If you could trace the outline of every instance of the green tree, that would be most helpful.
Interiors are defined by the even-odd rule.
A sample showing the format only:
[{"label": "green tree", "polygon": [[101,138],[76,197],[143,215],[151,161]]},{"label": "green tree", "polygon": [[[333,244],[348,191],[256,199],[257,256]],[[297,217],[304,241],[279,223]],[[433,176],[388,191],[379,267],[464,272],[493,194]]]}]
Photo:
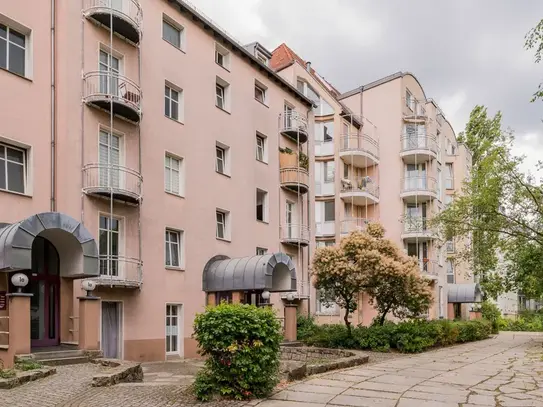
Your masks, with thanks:
[{"label": "green tree", "polygon": [[[535,50],[534,59],[535,63],[540,63],[542,59],[543,55],[543,18],[539,23],[526,34],[525,39],[525,48],[529,50]],[[532,102],[538,99],[543,99],[543,83],[540,83],[537,91],[533,95]]]},{"label": "green tree", "polygon": [[416,317],[429,309],[432,299],[429,283],[420,274],[420,270],[416,259],[406,256],[392,241],[384,238],[384,228],[378,224],[370,224],[365,232],[353,232],[342,240],[339,246],[321,248],[316,251],[313,261],[313,275],[315,279],[315,287],[321,291],[321,299],[328,303],[336,303],[345,310],[345,324],[350,332],[351,324],[347,316],[358,308],[358,294],[365,291],[370,297],[370,302],[377,310],[381,326],[389,313],[398,318],[409,318]]}]

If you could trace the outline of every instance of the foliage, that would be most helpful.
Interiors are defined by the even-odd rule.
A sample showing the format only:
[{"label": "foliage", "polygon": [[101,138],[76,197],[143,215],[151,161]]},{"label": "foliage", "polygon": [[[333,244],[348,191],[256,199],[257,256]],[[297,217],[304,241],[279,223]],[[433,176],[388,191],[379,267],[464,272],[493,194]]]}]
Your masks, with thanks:
[{"label": "foliage", "polygon": [[5,370],[4,365],[2,360],[0,360],[0,379],[7,379],[12,378],[16,376],[16,373],[14,369],[6,369]]},{"label": "foliage", "polygon": [[297,319],[297,336],[298,340],[303,340],[313,335],[317,327],[315,320],[313,316],[307,316],[298,314]]},{"label": "foliage", "polygon": [[515,331],[538,332],[543,332],[543,315],[539,312],[531,312],[527,311],[522,313],[515,319],[510,319],[500,318],[499,323],[499,329],[503,331]]},{"label": "foliage", "polygon": [[[535,63],[540,63],[542,59],[543,55],[543,18],[536,26],[529,31],[525,37],[525,49],[535,49],[535,55],[534,59]],[[538,90],[533,94],[532,102],[543,98],[543,84],[540,84]]]},{"label": "foliage", "polygon": [[492,325],[492,333],[498,333],[499,329],[499,321],[501,317],[501,313],[497,305],[492,302],[485,300],[481,304],[480,310],[484,319],[489,321]]},{"label": "foliage", "polygon": [[309,170],[309,160],[308,156],[304,153],[300,151],[298,156],[299,158],[299,166],[307,171]]},{"label": "foliage", "polygon": [[40,362],[34,360],[28,359],[21,359],[23,360],[19,360],[15,365],[15,368],[22,371],[26,371],[40,369],[44,367]]},{"label": "foliage", "polygon": [[201,355],[206,357],[205,367],[197,376],[194,388],[197,398],[204,401],[209,400],[216,394],[234,399],[246,399],[254,397],[265,397],[274,387],[278,380],[279,354],[281,340],[280,325],[272,309],[267,307],[259,308],[248,305],[222,303],[220,306],[207,308],[205,312],[196,316],[194,324],[194,337],[198,341]]},{"label": "foliage", "polygon": [[386,352],[392,348],[404,353],[418,353],[435,346],[447,346],[459,342],[475,341],[487,338],[491,332],[491,323],[485,320],[459,321],[437,320],[432,321],[414,320],[396,324],[389,321],[383,325],[375,324],[369,327],[361,326],[353,328],[350,335],[346,326],[338,324],[314,326],[312,330],[313,334],[305,339],[304,343],[311,346],[367,350]]},{"label": "foliage", "polygon": [[315,287],[321,291],[321,301],[329,304],[336,303],[345,310],[344,320],[348,330],[352,327],[348,316],[357,309],[358,294],[365,291],[370,297],[370,302],[378,311],[380,325],[384,324],[388,312],[398,318],[413,318],[427,311],[432,301],[432,295],[427,281],[421,276],[417,260],[407,256],[390,240],[384,238],[384,230],[381,225],[374,223],[367,226],[366,232],[354,232],[342,239],[339,246],[327,247],[317,249],[313,261],[313,275],[315,279]]}]

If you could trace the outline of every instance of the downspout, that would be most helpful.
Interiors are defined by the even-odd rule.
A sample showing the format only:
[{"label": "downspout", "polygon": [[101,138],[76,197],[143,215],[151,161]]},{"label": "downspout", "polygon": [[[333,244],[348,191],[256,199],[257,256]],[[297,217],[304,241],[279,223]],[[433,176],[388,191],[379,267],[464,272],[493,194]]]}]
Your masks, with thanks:
[{"label": "downspout", "polygon": [[[312,316],[311,315],[311,277],[310,273],[311,255],[311,246],[313,241],[314,232],[310,226],[309,230],[310,234],[310,244],[308,245],[307,268],[308,297],[308,317]],[[315,168],[314,157],[312,163],[309,159],[309,157],[314,156],[314,146],[310,145],[312,141],[311,135],[314,137],[314,127],[309,135],[307,143],[308,147],[307,150],[309,167],[308,171],[314,173],[314,166]],[[311,203],[315,199],[311,200],[312,193],[314,197],[314,178],[313,182],[309,176],[311,188],[308,194],[307,214],[308,220],[308,224],[312,226],[311,219]],[[308,118],[313,109],[312,105],[307,112],[307,116]],[[308,153],[311,147],[313,154]],[[313,171],[311,170],[313,167]],[[314,124],[314,118],[313,121]]]},{"label": "downspout", "polygon": [[55,32],[56,12],[55,7],[56,0],[51,0],[51,79],[51,154],[51,186],[50,209],[52,212],[56,211],[56,97],[55,80],[56,76],[55,69],[56,60],[55,49]]}]

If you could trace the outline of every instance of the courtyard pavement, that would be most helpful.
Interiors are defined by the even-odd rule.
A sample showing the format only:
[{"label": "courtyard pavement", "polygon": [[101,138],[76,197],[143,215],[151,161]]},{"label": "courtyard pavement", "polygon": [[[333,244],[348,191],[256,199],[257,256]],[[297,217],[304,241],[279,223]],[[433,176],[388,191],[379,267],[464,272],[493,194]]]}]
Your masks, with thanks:
[{"label": "courtyard pavement", "polygon": [[[324,374],[296,383],[277,393],[267,400],[255,400],[248,403],[223,402],[208,404],[208,406],[308,407],[336,406],[414,407],[476,407],[543,406],[543,336],[525,333],[503,333],[493,339],[451,347],[416,355],[387,360],[383,362]],[[175,407],[193,405],[183,393],[201,362],[169,362],[144,365],[145,378],[143,383],[122,384],[106,388],[91,388],[91,376],[101,368],[92,364],[58,367],[57,375],[10,390],[0,390],[0,406],[19,407],[33,406],[40,407],[108,407]]]}]

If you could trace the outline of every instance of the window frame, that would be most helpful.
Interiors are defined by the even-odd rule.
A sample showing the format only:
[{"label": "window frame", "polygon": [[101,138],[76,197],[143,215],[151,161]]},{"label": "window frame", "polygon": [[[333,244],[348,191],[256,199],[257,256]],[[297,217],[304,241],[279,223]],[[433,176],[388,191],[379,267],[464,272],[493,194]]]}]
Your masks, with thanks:
[{"label": "window frame", "polygon": [[[183,349],[181,340],[182,338],[183,317],[182,312],[183,308],[183,304],[173,303],[166,303],[165,306],[165,351],[167,356],[182,355],[183,353]],[[176,342],[177,350],[172,352],[171,347],[173,341],[171,340],[172,334],[168,335],[168,318],[170,318],[170,326],[172,326],[171,322],[171,318],[176,318],[177,322],[177,338]],[[178,312],[174,315],[173,313],[169,314],[169,306],[172,310],[175,306]],[[170,351],[168,351],[168,344],[170,344]],[[170,342],[168,342],[168,338],[170,338]]]},{"label": "window frame", "polygon": [[[0,158],[4,162],[5,178],[5,188],[0,188],[0,192],[5,192],[24,195],[28,195],[28,158],[29,152],[28,148],[21,147],[17,146],[4,142],[0,138],[0,148],[4,148],[4,157]],[[23,191],[9,190],[9,178],[8,163],[19,165],[23,167]],[[7,150],[9,149],[21,152],[23,161],[22,163],[17,162],[12,160],[8,160],[8,155]]]},{"label": "window frame", "polygon": [[[217,76],[215,84],[215,106],[219,109],[227,113],[230,113],[230,85],[228,82]],[[219,97],[222,102],[222,106],[219,105]],[[219,90],[221,90],[222,95],[219,95]]]},{"label": "window frame", "polygon": [[[335,222],[335,200],[331,200],[327,201],[323,201],[323,218],[324,222]],[[327,214],[326,210],[327,204],[332,204],[334,209],[333,214],[333,219],[327,219]]]},{"label": "window frame", "polygon": [[[101,264],[99,264],[99,270],[100,276],[113,276],[123,278],[122,262],[120,265],[119,262],[119,258],[124,257],[125,250],[124,246],[125,238],[124,217],[115,215],[111,216],[105,212],[98,212],[98,254],[99,262],[103,261],[100,257],[105,256],[107,259],[107,273],[102,275],[101,268]],[[118,252],[116,255],[109,252],[111,245],[111,238],[112,234],[117,234],[117,244]],[[101,233],[103,230],[106,234],[106,244],[107,250],[105,254],[100,251],[101,247],[100,240]],[[109,265],[111,264],[110,257],[113,262],[116,258],[117,275],[113,275],[109,269]],[[110,219],[114,219],[118,225],[118,229],[116,232],[111,228]],[[107,229],[101,227],[101,220],[102,218],[106,219],[106,223]]]},{"label": "window frame", "polygon": [[[164,170],[165,170],[164,177],[164,189],[166,193],[181,197],[185,197],[184,172],[184,158],[165,151],[165,155]],[[178,192],[173,191],[171,187],[172,183],[172,178],[171,173],[176,171],[178,172]],[[166,171],[170,171],[170,186],[166,185]],[[172,160],[178,161],[178,170],[174,169],[171,164]],[[170,166],[166,163],[166,159],[170,159]]]},{"label": "window frame", "polygon": [[[164,268],[171,269],[184,270],[185,266],[184,251],[184,230],[168,227],[165,228],[164,243],[165,247],[164,254]],[[177,255],[178,263],[177,265],[173,264],[172,259],[172,247],[176,244],[177,246]],[[177,235],[177,243],[168,238],[169,235]],[[169,244],[170,264],[168,264],[168,258],[166,248]]]},{"label": "window frame", "polygon": [[[165,81],[165,91],[164,96],[165,102],[164,109],[165,107],[164,116],[176,122],[184,124],[184,93],[182,89],[170,82]],[[172,113],[173,111],[172,106],[176,103],[177,113],[177,118],[172,117]],[[177,101],[172,96],[172,92],[177,92]],[[169,114],[167,113],[166,108],[166,102],[169,106]]]},{"label": "window frame", "polygon": [[[268,89],[264,84],[257,80],[255,80],[255,86],[254,84],[255,94],[254,96],[256,101],[266,106],[268,106],[268,102],[267,98],[268,94]],[[262,96],[262,100],[260,100],[257,96],[257,91],[259,91],[260,92]]]},{"label": "window frame", "polygon": [[[258,188],[256,188],[256,201],[255,205],[256,215],[256,220],[259,222],[265,223],[269,223],[269,195],[268,191]],[[258,219],[258,199],[259,193],[263,194],[262,213],[262,219]]]},{"label": "window frame", "polygon": [[[186,38],[185,27],[170,17],[163,13],[162,24],[162,39],[169,44],[175,48],[185,53],[186,51]],[[167,25],[177,31],[179,39],[179,46],[173,43],[166,38],[165,37],[165,33],[164,26]]]},{"label": "window frame", "polygon": [[256,255],[259,256],[263,256],[267,254],[269,249],[257,246],[256,249]]},{"label": "window frame", "polygon": [[[333,183],[335,180],[335,163],[334,159],[329,161],[324,161],[323,164],[323,182],[326,183]],[[329,168],[332,168],[331,174],[328,173]]]},{"label": "window frame", "polygon": [[[5,41],[6,47],[6,54],[5,52],[6,63],[6,67],[0,67],[0,69],[20,77],[32,80],[32,60],[31,56],[32,46],[32,30],[12,20],[8,17],[0,13],[0,25],[4,26],[6,30],[6,37],[0,37],[0,41]],[[14,46],[23,50],[23,73],[16,71],[10,69],[10,46]],[[24,47],[10,40],[10,31],[14,32],[19,36],[24,37]]]},{"label": "window frame", "polygon": [[[230,212],[223,209],[217,208],[215,217],[216,231],[216,239],[229,242],[231,241],[230,226]],[[219,236],[219,223],[223,228],[223,237]],[[218,217],[220,214],[222,217],[222,222],[220,223]]]},{"label": "window frame", "polygon": [[[256,144],[256,160],[260,162],[267,163],[268,163],[267,144],[267,137],[258,132],[256,132],[256,138],[255,136]],[[262,145],[260,147],[259,143],[259,139],[260,140],[262,141]],[[259,149],[261,152],[261,158],[259,158]]]},{"label": "window frame", "polygon": [[[214,59],[216,64],[220,66],[222,68],[230,72],[230,57],[231,53],[227,48],[220,44],[216,42],[215,41],[214,55]],[[223,61],[222,65],[218,60],[218,55],[222,56]]]}]

